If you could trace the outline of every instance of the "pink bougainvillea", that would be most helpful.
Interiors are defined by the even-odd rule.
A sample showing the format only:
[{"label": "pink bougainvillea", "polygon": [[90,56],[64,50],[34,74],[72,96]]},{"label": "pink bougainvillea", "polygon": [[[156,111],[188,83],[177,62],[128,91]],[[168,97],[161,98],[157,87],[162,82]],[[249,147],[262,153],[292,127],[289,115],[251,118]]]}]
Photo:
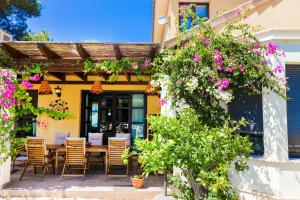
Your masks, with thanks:
[{"label": "pink bougainvillea", "polygon": [[24,80],[21,82],[22,86],[23,86],[27,89],[29,89],[33,87],[33,84],[26,80]]},{"label": "pink bougainvillea", "polygon": [[157,106],[163,106],[167,104],[167,101],[164,99],[162,98],[157,102]]},{"label": "pink bougainvillea", "polygon": [[214,56],[214,60],[217,66],[217,70],[222,70],[223,68],[223,63],[222,52],[218,50],[214,50],[213,52]]},{"label": "pink bougainvillea", "polygon": [[196,62],[200,62],[202,59],[200,55],[196,54],[195,53],[193,61]]},{"label": "pink bougainvillea", "polygon": [[223,91],[229,88],[229,84],[230,84],[228,80],[229,79],[223,78],[222,79],[215,83],[214,86],[218,87],[221,91]]}]

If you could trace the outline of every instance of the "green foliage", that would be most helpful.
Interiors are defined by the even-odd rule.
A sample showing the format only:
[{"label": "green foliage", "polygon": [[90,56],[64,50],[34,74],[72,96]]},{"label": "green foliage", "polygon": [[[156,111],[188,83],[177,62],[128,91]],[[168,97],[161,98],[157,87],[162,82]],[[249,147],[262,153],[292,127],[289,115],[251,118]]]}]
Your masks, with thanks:
[{"label": "green foliage", "polygon": [[0,27],[6,31],[14,36],[14,38],[18,40],[21,39],[26,32],[27,28],[27,19],[40,16],[41,6],[42,8],[40,1],[36,0],[2,0],[0,4]]},{"label": "green foliage", "polygon": [[35,33],[31,30],[28,31],[30,32],[25,33],[20,40],[27,41],[37,41],[48,42],[52,40],[50,37],[50,33],[48,31],[44,30],[43,30],[39,32]]},{"label": "green foliage", "polygon": [[118,75],[122,72],[126,74],[130,73],[134,73],[140,81],[141,79],[142,81],[142,74],[149,74],[150,70],[150,65],[148,60],[147,59],[143,61],[144,60],[138,59],[134,60],[130,58],[126,57],[121,58],[123,59],[117,60],[105,60],[98,62],[95,61],[91,59],[86,59],[84,63],[84,72],[86,73],[90,72],[97,73],[105,73],[109,75],[108,82],[114,82],[118,80]]},{"label": "green foliage", "polygon": [[184,199],[189,199],[192,189],[195,196],[198,192],[198,197],[207,197],[208,194],[216,196],[220,199],[231,199],[232,195],[231,191],[231,184],[227,176],[228,170],[231,163],[234,159],[236,169],[240,171],[247,167],[246,160],[251,152],[251,144],[246,137],[243,137],[235,133],[240,125],[245,125],[244,121],[237,123],[225,123],[222,127],[214,128],[202,123],[195,111],[191,109],[184,109],[179,114],[178,118],[169,118],[165,116],[152,116],[148,118],[150,124],[150,129],[154,133],[152,141],[144,140],[136,140],[137,147],[141,152],[139,155],[139,161],[142,165],[145,176],[152,172],[160,171],[164,171],[173,167],[182,169],[182,175],[187,179],[181,181],[174,177],[172,182],[178,190],[177,195]]}]

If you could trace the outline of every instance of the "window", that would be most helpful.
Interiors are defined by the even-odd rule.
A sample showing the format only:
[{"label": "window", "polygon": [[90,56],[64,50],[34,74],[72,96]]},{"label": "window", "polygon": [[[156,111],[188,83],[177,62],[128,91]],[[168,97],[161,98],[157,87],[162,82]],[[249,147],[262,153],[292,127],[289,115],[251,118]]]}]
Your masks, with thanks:
[{"label": "window", "polygon": [[288,86],[289,90],[287,92],[287,98],[288,96],[287,105],[287,115],[288,135],[289,153],[289,157],[295,157],[299,158],[300,156],[300,66],[287,66],[286,69],[286,75],[288,78]]},{"label": "window", "polygon": [[249,138],[253,144],[253,155],[263,155],[264,151],[263,138],[263,124],[262,101],[262,96],[260,95],[255,95],[249,96],[241,93],[237,95],[236,95],[235,99],[228,105],[228,111],[232,119],[236,120],[240,120],[243,117],[247,120],[248,124],[247,126],[241,128],[240,134],[249,136]]},{"label": "window", "polygon": [[[209,7],[208,3],[179,3],[179,8],[185,7],[190,5],[191,4],[195,5],[192,7],[194,14],[195,12],[197,16],[203,18],[209,18]],[[181,27],[183,23],[183,17],[181,16],[179,16],[179,24],[181,32],[183,29],[184,31],[184,27]],[[189,19],[187,25],[186,29],[190,29],[192,25],[192,19]]]},{"label": "window", "polygon": [[[16,136],[21,138],[29,136],[36,136],[36,118],[31,111],[27,110],[27,114],[18,118],[17,119],[16,123],[17,131]],[[32,102],[31,102],[34,107],[37,107],[38,103],[38,90],[29,90],[27,91],[32,98]],[[19,128],[21,129],[18,129]]]}]

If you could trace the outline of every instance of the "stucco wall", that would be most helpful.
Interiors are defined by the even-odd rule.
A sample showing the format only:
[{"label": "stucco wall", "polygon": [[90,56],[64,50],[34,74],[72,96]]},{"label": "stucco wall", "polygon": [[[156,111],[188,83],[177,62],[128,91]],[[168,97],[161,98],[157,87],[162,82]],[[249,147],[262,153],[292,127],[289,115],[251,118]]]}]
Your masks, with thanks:
[{"label": "stucco wall", "polygon": [[[46,137],[46,143],[54,143],[54,133],[57,131],[63,131],[70,132],[72,137],[79,137],[80,135],[81,106],[81,90],[90,90],[92,85],[82,84],[74,84],[72,85],[68,84],[64,84],[59,86],[62,88],[62,94],[61,99],[68,103],[69,111],[76,116],[70,119],[60,120],[54,120],[46,116],[42,116],[38,119],[45,119],[48,124],[47,128],[37,127],[37,136],[42,136]],[[110,84],[102,85],[104,91],[145,91],[146,85],[122,85]],[[160,107],[156,106],[159,99],[157,96],[147,96],[147,114],[155,114],[160,112]],[[58,98],[56,96],[55,94],[52,95],[38,95],[38,107],[44,107],[49,108],[50,102]],[[40,85],[36,84],[33,89],[38,89]],[[51,86],[54,93],[54,88],[57,84]]]},{"label": "stucco wall", "polygon": [[[248,1],[250,0],[229,0],[231,1],[225,0],[173,0],[169,1],[165,0],[156,0],[156,5],[154,23],[154,29],[153,42],[158,43],[174,38],[176,35],[177,28],[176,24],[178,21],[178,16],[179,4],[180,2],[203,3],[209,3],[209,16],[210,18],[220,14],[220,12],[225,11],[223,10],[228,10]],[[164,25],[162,25],[158,24],[158,17],[162,15],[168,17],[169,23]]]}]

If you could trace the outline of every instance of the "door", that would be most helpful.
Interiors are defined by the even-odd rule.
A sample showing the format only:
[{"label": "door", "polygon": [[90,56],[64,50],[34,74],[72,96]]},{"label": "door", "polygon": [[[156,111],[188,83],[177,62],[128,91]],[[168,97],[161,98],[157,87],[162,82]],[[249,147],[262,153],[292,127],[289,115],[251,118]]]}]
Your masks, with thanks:
[{"label": "door", "polygon": [[136,136],[140,137],[144,137],[145,128],[145,117],[146,109],[145,94],[140,92],[141,93],[117,92],[107,92],[101,95],[90,94],[88,91],[83,91],[82,96],[82,111],[81,132],[81,136],[87,138],[89,132],[100,132],[104,133],[103,139],[103,143],[107,144],[108,137],[114,137],[116,133],[131,133],[132,143],[134,143],[134,139]]}]

